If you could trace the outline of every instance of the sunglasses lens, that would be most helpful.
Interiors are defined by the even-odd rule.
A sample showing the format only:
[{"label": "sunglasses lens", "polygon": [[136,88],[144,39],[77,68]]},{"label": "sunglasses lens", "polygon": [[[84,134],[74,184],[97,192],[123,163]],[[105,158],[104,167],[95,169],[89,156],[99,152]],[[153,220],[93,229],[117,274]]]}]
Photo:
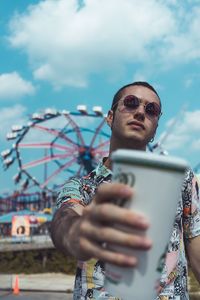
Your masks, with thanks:
[{"label": "sunglasses lens", "polygon": [[140,105],[140,101],[139,100],[136,96],[132,95],[130,95],[124,98],[124,105],[126,108],[135,109]]},{"label": "sunglasses lens", "polygon": [[[136,109],[140,106],[140,99],[133,95],[129,95],[124,98],[124,105],[125,109],[129,112]],[[160,106],[156,103],[155,102],[151,102],[145,105],[144,104],[145,110],[145,112],[148,116],[153,117],[159,117],[160,113],[161,115],[161,110]]]},{"label": "sunglasses lens", "polygon": [[160,106],[155,103],[148,103],[146,106],[145,112],[146,110],[146,112],[149,116],[158,117],[160,114],[161,113]]}]

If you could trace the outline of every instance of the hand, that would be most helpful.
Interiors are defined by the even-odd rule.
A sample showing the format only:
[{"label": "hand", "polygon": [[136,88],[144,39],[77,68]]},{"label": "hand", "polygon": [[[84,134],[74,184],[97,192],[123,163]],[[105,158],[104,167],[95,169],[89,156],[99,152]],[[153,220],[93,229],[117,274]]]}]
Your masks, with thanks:
[{"label": "hand", "polygon": [[[131,249],[138,249],[142,251],[150,249],[152,244],[148,238],[144,236],[144,232],[148,229],[149,223],[143,215],[133,212],[125,208],[118,207],[117,205],[113,204],[113,199],[126,198],[130,198],[134,191],[127,185],[116,183],[102,184],[98,190],[92,203],[84,209],[82,218],[80,219],[79,238],[80,252],[87,257],[94,257],[103,261],[118,265],[131,267],[136,266],[138,258],[114,251],[104,246],[105,245],[116,245],[130,248]],[[126,232],[121,229],[116,229],[113,224],[125,226],[132,230],[136,229],[142,233],[141,235]]]}]

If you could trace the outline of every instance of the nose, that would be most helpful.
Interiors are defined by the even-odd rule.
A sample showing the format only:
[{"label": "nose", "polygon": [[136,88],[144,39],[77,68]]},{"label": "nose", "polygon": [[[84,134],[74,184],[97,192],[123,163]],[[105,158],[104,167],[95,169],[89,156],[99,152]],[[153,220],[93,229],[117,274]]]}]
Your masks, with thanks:
[{"label": "nose", "polygon": [[137,108],[134,113],[134,118],[140,121],[144,121],[145,117],[145,108],[143,104],[140,104]]}]

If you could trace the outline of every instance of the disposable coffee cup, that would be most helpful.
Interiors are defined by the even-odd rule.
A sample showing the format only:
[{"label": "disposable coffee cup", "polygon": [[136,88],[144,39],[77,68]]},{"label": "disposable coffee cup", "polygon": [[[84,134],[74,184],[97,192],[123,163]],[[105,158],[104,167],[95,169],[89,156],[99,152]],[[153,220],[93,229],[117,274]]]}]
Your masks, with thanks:
[{"label": "disposable coffee cup", "polygon": [[[137,230],[137,234],[146,235],[152,240],[153,244],[152,249],[145,251],[133,250],[129,248],[124,248],[116,246],[112,246],[112,250],[136,256],[138,260],[138,264],[136,268],[125,268],[106,263],[105,284],[105,289],[113,296],[127,300],[154,300],[157,295],[157,289],[164,263],[168,245],[172,231],[179,199],[181,196],[181,188],[183,181],[185,172],[188,167],[187,162],[181,159],[173,157],[154,154],[141,151],[125,150],[121,149],[112,153],[113,181],[127,184],[134,188],[134,195],[132,199],[124,199],[122,200],[116,199],[115,204],[146,215],[150,223],[150,227],[145,233]],[[120,227],[121,230],[127,231],[129,229]]]}]

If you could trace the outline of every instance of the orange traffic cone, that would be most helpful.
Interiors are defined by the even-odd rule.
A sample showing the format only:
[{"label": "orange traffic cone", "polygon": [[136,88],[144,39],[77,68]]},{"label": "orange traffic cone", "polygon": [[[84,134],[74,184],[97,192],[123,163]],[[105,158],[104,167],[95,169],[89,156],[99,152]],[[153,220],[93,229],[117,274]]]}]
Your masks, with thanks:
[{"label": "orange traffic cone", "polygon": [[13,289],[13,293],[14,295],[18,295],[19,293],[19,278],[17,274],[15,277],[15,279]]}]

